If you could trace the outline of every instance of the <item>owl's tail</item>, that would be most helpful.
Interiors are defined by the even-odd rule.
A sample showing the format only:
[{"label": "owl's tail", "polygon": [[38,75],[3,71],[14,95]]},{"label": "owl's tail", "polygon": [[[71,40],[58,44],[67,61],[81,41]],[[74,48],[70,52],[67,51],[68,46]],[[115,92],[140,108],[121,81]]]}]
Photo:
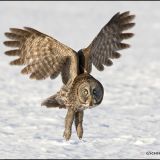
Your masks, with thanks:
[{"label": "owl's tail", "polygon": [[48,108],[56,108],[57,107],[62,108],[66,108],[66,107],[59,104],[56,99],[57,95],[54,95],[50,97],[45,100],[41,103],[41,106],[46,106]]}]

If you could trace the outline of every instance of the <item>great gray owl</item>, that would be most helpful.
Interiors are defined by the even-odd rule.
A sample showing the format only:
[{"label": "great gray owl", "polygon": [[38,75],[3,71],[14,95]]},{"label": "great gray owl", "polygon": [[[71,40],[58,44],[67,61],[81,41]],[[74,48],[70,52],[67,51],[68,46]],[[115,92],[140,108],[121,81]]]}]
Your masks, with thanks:
[{"label": "great gray owl", "polygon": [[6,32],[5,35],[12,40],[10,41],[5,41],[4,44],[10,47],[16,47],[17,49],[6,51],[5,54],[9,56],[19,56],[19,58],[10,62],[11,65],[27,65],[22,69],[21,73],[26,74],[30,74],[30,78],[38,80],[45,79],[50,76],[51,80],[55,78],[61,73],[63,85],[59,92],[42,102],[42,105],[49,107],[55,107],[64,108],[68,109],[67,114],[65,120],[65,127],[64,136],[66,140],[69,140],[71,136],[71,130],[73,121],[75,121],[75,125],[78,137],[81,139],[83,134],[83,128],[82,124],[83,118],[83,113],[86,108],[91,108],[100,104],[103,98],[103,87],[100,82],[90,75],[92,67],[92,63],[99,71],[104,71],[104,65],[109,66],[113,65],[111,59],[118,58],[120,57],[120,53],[116,52],[119,50],[124,49],[129,47],[129,45],[121,42],[122,40],[130,38],[133,36],[133,33],[125,33],[123,32],[133,27],[135,23],[130,22],[136,17],[132,14],[131,16],[129,11],[120,14],[119,12],[113,16],[109,22],[105,25],[87,48],[82,49],[77,52],[53,38],[34,29],[28,27],[24,27],[24,29],[10,28],[10,32]]}]

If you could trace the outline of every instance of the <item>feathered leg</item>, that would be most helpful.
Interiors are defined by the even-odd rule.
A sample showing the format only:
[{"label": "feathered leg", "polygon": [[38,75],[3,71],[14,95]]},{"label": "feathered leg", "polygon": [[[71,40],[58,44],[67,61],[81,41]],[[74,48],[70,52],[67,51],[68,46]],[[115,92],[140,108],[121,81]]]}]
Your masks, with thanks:
[{"label": "feathered leg", "polygon": [[83,119],[84,111],[79,111],[75,113],[75,125],[78,137],[80,138],[78,139],[82,139],[83,133],[83,125],[82,127]]},{"label": "feathered leg", "polygon": [[73,111],[70,107],[67,112],[67,114],[65,118],[65,128],[63,136],[64,136],[66,140],[69,140],[71,136],[72,128],[72,126],[74,118],[75,113],[74,110]]}]

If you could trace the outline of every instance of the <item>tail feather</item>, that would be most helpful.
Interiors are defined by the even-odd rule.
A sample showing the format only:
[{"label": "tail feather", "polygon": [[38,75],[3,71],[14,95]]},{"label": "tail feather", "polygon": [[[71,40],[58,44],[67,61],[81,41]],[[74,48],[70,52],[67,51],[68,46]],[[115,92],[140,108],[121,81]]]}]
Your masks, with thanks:
[{"label": "tail feather", "polygon": [[41,103],[41,106],[46,106],[48,108],[55,108],[53,107],[57,108],[56,107],[62,108],[66,108],[66,107],[59,104],[56,99],[56,95],[54,95],[50,97],[45,100]]}]

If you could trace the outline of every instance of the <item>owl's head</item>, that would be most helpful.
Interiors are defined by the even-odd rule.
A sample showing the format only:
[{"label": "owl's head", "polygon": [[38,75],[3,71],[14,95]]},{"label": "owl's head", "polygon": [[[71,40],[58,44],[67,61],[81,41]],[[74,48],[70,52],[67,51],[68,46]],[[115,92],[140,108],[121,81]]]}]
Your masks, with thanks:
[{"label": "owl's head", "polygon": [[77,100],[80,108],[78,109],[82,109],[91,108],[95,106],[100,104],[103,98],[104,90],[102,84],[97,80],[90,75],[85,73],[86,74],[81,74],[75,78],[74,82],[73,83],[73,89],[72,87],[75,97],[76,95],[76,102]]}]

